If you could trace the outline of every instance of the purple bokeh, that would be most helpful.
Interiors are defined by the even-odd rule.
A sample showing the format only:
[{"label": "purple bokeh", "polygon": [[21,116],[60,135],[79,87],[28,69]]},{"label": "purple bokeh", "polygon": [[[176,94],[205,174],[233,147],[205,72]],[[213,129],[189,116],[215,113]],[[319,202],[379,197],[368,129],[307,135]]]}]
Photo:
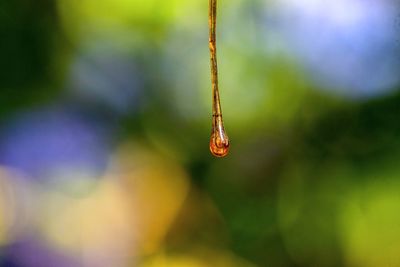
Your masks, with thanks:
[{"label": "purple bokeh", "polygon": [[354,98],[361,98],[381,95],[390,91],[400,84],[400,28],[398,24],[400,14],[398,2],[387,0],[279,0],[275,8],[269,11],[269,17],[274,17],[275,24],[270,26],[280,33],[285,41],[286,48],[305,68],[317,85],[323,89],[331,91]]},{"label": "purple bokeh", "polygon": [[83,170],[90,173],[94,176],[100,174],[106,166],[108,157],[109,142],[106,132],[103,128],[96,125],[96,122],[91,121],[71,112],[50,109],[46,110],[26,113],[19,116],[5,125],[0,133],[0,163],[12,168],[22,171],[30,177],[41,179],[47,179],[49,174],[62,170]]},{"label": "purple bokeh", "polygon": [[8,246],[3,249],[3,255],[2,259],[1,266],[8,267],[79,267],[83,266],[81,262],[77,259],[48,246],[41,240],[32,238],[28,238]]}]

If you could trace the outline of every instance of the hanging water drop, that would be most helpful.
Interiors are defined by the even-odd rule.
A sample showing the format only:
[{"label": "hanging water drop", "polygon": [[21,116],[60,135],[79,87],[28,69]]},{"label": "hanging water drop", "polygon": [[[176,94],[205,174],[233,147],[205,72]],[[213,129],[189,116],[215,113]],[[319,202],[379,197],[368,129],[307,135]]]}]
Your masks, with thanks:
[{"label": "hanging water drop", "polygon": [[229,139],[225,132],[223,124],[222,117],[220,116],[213,116],[213,123],[211,136],[210,141],[210,150],[213,155],[217,157],[223,157],[227,155],[229,151]]},{"label": "hanging water drop", "polygon": [[210,58],[211,70],[212,92],[212,112],[213,116],[212,121],[212,130],[210,140],[210,150],[213,155],[217,157],[223,157],[227,155],[229,151],[230,144],[229,139],[225,131],[224,126],[220,101],[218,82],[217,50],[216,49],[216,29],[217,7],[217,0],[210,0],[209,5],[209,38]]}]

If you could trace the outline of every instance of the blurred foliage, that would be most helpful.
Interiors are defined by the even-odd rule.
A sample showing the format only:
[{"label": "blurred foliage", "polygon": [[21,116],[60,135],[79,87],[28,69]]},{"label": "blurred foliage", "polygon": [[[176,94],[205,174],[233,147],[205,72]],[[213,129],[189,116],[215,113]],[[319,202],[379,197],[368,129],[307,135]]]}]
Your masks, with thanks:
[{"label": "blurred foliage", "polygon": [[[397,62],[400,50],[398,38],[400,29],[395,22],[399,3],[390,0],[365,2],[357,0],[329,2],[329,8],[317,1],[222,1],[219,5],[218,47],[219,51],[221,99],[227,131],[232,141],[231,155],[223,159],[212,158],[207,147],[211,124],[211,97],[207,35],[207,1],[115,0],[21,0],[0,2],[0,267],[14,267],[237,266],[270,266],[277,267],[306,266],[400,266],[399,168],[400,146],[400,99]],[[373,43],[362,43],[369,35],[363,30],[375,26],[378,30]],[[370,66],[375,66],[379,74],[374,77]]]}]

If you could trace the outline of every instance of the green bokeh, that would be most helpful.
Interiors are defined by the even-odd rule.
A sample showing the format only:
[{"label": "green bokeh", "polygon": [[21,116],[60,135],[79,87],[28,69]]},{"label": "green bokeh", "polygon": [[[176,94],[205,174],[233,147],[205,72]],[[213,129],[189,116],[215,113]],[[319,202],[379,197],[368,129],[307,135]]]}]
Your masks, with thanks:
[{"label": "green bokeh", "polygon": [[[130,139],[153,148],[158,153],[176,161],[189,173],[193,187],[208,197],[218,211],[219,220],[204,212],[209,221],[200,221],[193,231],[173,232],[186,237],[168,237],[166,247],[172,251],[185,251],[185,247],[195,244],[226,249],[257,266],[396,266],[400,265],[399,190],[400,170],[397,163],[400,155],[400,96],[397,92],[374,99],[353,101],[327,93],[312,82],[299,65],[281,50],[265,50],[266,43],[258,37],[263,28],[258,24],[257,15],[266,3],[262,1],[223,1],[220,6],[219,51],[221,96],[226,128],[232,143],[231,154],[225,159],[214,159],[208,151],[211,99],[207,34],[207,1],[115,0],[100,1],[96,0],[21,0],[0,2],[0,116],[3,123],[12,119],[15,114],[65,103],[82,106],[98,117],[106,116],[116,122],[115,143]],[[87,102],[69,93],[68,82],[76,57],[97,45],[106,47],[105,51],[118,53],[135,62],[141,81],[139,99],[135,100],[136,110],[122,114],[108,107]],[[271,39],[271,43],[279,44],[279,40]]]}]

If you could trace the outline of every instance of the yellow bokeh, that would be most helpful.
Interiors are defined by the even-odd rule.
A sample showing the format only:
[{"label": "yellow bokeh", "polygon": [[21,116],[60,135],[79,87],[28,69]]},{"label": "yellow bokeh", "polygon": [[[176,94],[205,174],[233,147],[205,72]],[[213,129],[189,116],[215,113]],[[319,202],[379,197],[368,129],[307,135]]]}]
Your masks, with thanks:
[{"label": "yellow bokeh", "polygon": [[[72,194],[62,191],[49,191],[46,186],[38,190],[37,195],[41,209],[39,213],[37,224],[46,242],[72,256],[80,258],[89,265],[99,261],[110,265],[124,266],[142,256],[154,253],[162,246],[164,238],[186,198],[190,185],[187,174],[179,164],[161,156],[148,149],[129,144],[121,146],[112,158],[109,169],[104,177],[100,177],[96,185],[84,194]],[[70,183],[83,184],[78,180],[70,179]],[[73,185],[63,185],[69,187],[77,187]]]},{"label": "yellow bokeh", "polygon": [[27,207],[23,202],[29,199],[29,195],[27,191],[26,184],[21,182],[19,177],[13,170],[0,166],[0,245],[4,245],[14,241],[14,240],[21,230],[29,224],[29,219]]},{"label": "yellow bokeh", "polygon": [[188,176],[184,170],[178,163],[154,153],[149,149],[131,144],[126,144],[121,147],[115,159],[114,166],[113,175],[120,178],[128,189],[133,203],[132,208],[134,213],[136,214],[134,224],[131,225],[135,230],[137,241],[144,253],[152,253],[158,249],[162,242],[168,230],[184,202],[190,186]]},{"label": "yellow bokeh", "polygon": [[105,261],[115,262],[123,260],[134,245],[133,231],[131,225],[133,219],[133,215],[131,211],[129,197],[124,189],[112,180],[105,178],[94,191],[83,197],[75,197],[54,191],[50,192],[44,192],[41,200],[42,204],[41,220],[39,224],[45,238],[51,245],[62,249],[72,255],[78,255],[83,252],[85,261],[90,262],[97,258],[101,258]]},{"label": "yellow bokeh", "polygon": [[208,267],[256,267],[253,264],[239,257],[228,251],[221,250],[215,249],[214,250],[203,248],[197,248],[189,252],[181,254],[170,254],[160,253],[156,255],[138,266],[143,267]]},{"label": "yellow bokeh", "polygon": [[7,202],[5,198],[4,199],[6,188],[6,179],[4,171],[0,169],[0,245],[2,245],[6,243],[7,229],[6,222],[7,218],[5,209],[6,209]]}]

